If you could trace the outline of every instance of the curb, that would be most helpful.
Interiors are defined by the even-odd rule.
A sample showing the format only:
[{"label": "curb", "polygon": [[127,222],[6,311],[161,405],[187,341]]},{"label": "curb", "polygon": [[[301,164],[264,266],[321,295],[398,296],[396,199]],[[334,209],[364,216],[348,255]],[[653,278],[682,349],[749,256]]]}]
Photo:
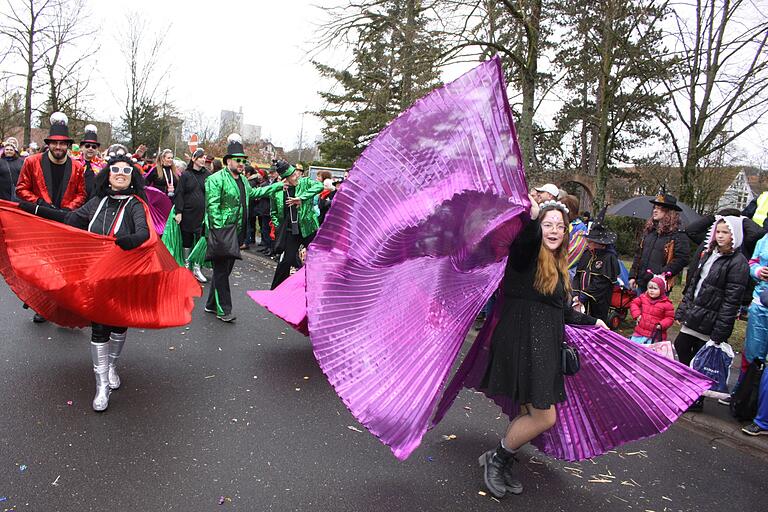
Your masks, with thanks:
[{"label": "curb", "polygon": [[[768,436],[752,436],[745,434],[740,429],[749,422],[739,423],[735,420],[727,421],[712,415],[698,412],[687,412],[682,415],[676,423],[685,428],[708,439],[713,443],[727,446],[768,461]],[[713,400],[706,399],[705,403],[712,407],[722,407]]]}]

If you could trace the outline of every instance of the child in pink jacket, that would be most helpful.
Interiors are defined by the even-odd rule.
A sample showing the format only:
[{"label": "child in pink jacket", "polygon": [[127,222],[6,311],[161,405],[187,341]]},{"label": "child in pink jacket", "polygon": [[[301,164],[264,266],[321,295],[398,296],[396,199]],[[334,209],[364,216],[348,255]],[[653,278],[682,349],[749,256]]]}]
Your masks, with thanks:
[{"label": "child in pink jacket", "polygon": [[637,325],[630,339],[635,342],[645,344],[667,340],[667,330],[674,322],[675,309],[672,303],[666,295],[666,279],[662,276],[654,276],[649,283],[645,292],[632,301],[630,308],[631,316],[637,320]]}]

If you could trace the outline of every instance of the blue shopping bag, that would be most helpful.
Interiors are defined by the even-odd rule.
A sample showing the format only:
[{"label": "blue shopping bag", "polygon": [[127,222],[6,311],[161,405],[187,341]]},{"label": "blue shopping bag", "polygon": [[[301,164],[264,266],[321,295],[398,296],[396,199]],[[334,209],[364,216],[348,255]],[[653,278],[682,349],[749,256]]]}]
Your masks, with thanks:
[{"label": "blue shopping bag", "polygon": [[732,347],[726,342],[716,345],[711,339],[697,352],[690,364],[691,368],[711,378],[714,382],[709,391],[705,392],[705,395],[718,398],[726,398],[728,396],[728,379],[732,362],[734,358],[734,353]]}]

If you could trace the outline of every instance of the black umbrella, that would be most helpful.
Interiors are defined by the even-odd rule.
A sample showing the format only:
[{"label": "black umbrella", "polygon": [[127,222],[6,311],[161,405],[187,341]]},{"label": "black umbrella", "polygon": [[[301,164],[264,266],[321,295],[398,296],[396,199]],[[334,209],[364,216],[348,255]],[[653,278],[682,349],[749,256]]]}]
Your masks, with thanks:
[{"label": "black umbrella", "polygon": [[[648,219],[651,215],[654,206],[650,201],[655,200],[657,196],[639,196],[631,198],[609,207],[607,210],[608,215],[616,216],[635,217],[635,218]],[[687,225],[701,218],[701,216],[688,206],[681,202],[677,202],[677,206],[681,207],[680,217],[683,224]]]}]

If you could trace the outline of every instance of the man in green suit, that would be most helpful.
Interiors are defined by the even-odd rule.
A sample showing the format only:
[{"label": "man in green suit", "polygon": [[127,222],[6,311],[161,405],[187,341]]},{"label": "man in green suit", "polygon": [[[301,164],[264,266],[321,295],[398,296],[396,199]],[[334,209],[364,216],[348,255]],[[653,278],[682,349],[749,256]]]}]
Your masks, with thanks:
[{"label": "man in green suit", "polygon": [[271,218],[275,228],[276,238],[273,251],[280,256],[271,287],[272,290],[289,277],[291,267],[296,260],[300,246],[308,247],[315,235],[319,227],[318,217],[314,209],[312,198],[323,190],[323,186],[321,182],[302,176],[302,172],[281,159],[274,166],[283,181],[275,183],[267,187],[254,189],[254,197],[260,197],[269,196],[273,199],[272,204]]},{"label": "man in green suit", "polygon": [[[209,176],[205,182],[206,210],[209,229],[218,229],[233,225],[237,226],[239,245],[245,241],[245,229],[248,224],[248,199],[256,196],[256,189],[252,189],[248,181],[243,174],[247,160],[239,134],[231,134],[228,138],[227,154],[223,159],[224,169]],[[237,319],[232,313],[232,305],[229,278],[234,266],[235,257],[212,258],[213,276],[205,311],[216,314],[218,319],[228,323]]]}]

